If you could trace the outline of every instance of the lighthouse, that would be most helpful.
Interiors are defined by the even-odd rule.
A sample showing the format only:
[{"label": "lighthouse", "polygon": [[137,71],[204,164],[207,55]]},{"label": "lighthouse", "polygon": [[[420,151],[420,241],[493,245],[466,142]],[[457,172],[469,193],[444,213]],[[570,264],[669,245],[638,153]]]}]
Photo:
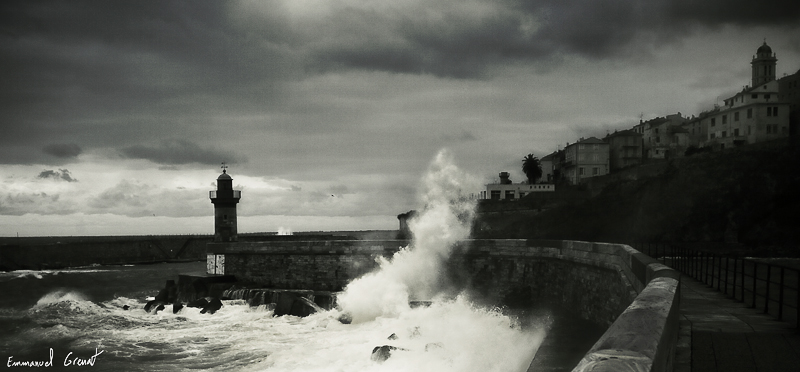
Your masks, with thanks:
[{"label": "lighthouse", "polygon": [[215,235],[214,242],[233,242],[237,241],[237,222],[236,205],[239,201],[241,197],[241,190],[233,190],[232,179],[227,173],[227,166],[223,163],[223,172],[217,179],[217,190],[210,191],[209,194],[211,201],[214,205]]}]

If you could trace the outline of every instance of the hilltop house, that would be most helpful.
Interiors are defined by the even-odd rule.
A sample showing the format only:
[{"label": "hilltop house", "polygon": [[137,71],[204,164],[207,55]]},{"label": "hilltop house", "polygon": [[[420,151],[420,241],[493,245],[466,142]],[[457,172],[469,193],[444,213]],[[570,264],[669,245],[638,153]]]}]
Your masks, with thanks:
[{"label": "hilltop house", "polygon": [[643,159],[643,152],[642,135],[632,130],[615,131],[615,132],[608,135],[603,140],[609,144],[609,166],[611,172],[627,167],[641,164]]},{"label": "hilltop house", "polygon": [[609,173],[609,144],[595,137],[586,138],[582,138],[577,142],[569,145],[564,149],[565,155],[563,166],[563,175],[571,184],[578,184],[584,179],[592,177],[601,176]]},{"label": "hilltop house", "polygon": [[[683,133],[682,127],[688,120],[679,113],[656,118],[643,122],[633,127],[633,131],[642,135],[643,145],[643,154],[645,158],[652,159],[663,159],[683,155],[685,148],[681,152],[679,144],[674,142],[676,139],[676,134]],[[677,137],[685,142],[689,139]]]},{"label": "hilltop house", "polygon": [[778,100],[782,102],[788,102],[789,106],[789,115],[790,135],[797,135],[800,130],[800,69],[795,74],[785,76],[778,80],[778,88],[779,92],[778,96]]},{"label": "hilltop house", "polygon": [[791,79],[785,80],[786,93],[781,95],[780,84],[775,78],[777,58],[765,41],[758,49],[751,62],[752,77],[750,86],[745,86],[742,91],[724,100],[724,106],[717,106],[711,111],[702,113],[697,119],[690,120],[685,127],[698,146],[711,146],[717,150],[739,145],[750,144],[787,137],[790,133],[789,121],[790,113],[790,103],[784,99],[790,95]]},{"label": "hilltop house", "polygon": [[558,152],[556,151],[540,159],[540,163],[542,171],[542,175],[541,179],[546,183],[555,183],[555,170],[556,164],[558,157]]}]

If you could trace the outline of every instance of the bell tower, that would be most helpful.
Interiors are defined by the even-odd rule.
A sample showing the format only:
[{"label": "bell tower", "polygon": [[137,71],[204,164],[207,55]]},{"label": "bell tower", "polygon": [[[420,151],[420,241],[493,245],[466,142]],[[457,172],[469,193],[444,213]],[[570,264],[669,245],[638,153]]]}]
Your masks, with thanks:
[{"label": "bell tower", "polygon": [[236,205],[239,201],[241,197],[241,190],[233,190],[232,183],[232,179],[227,173],[227,165],[222,164],[223,173],[217,179],[217,190],[210,191],[209,195],[214,208],[215,233],[214,242],[234,242],[238,240]]},{"label": "bell tower", "polygon": [[751,61],[752,71],[752,87],[754,88],[768,82],[776,80],[776,65],[777,59],[771,48],[764,41],[763,45],[758,48],[756,54]]}]

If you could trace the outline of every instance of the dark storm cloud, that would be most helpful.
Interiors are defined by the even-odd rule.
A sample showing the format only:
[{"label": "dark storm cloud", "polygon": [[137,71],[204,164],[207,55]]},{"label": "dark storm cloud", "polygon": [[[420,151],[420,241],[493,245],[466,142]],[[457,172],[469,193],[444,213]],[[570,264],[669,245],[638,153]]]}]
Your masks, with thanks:
[{"label": "dark storm cloud", "polygon": [[245,160],[232,153],[211,148],[204,148],[195,143],[185,140],[172,139],[163,141],[156,145],[137,145],[124,148],[120,151],[125,157],[136,159],[145,159],[158,164],[163,164],[170,165],[196,163],[210,165],[215,165],[224,162],[231,164],[240,163]]},{"label": "dark storm cloud", "polygon": [[436,75],[462,77],[479,77],[497,63],[546,61],[568,54],[601,59],[624,57],[648,52],[662,43],[677,40],[702,28],[714,28],[727,24],[743,26],[780,25],[795,28],[800,20],[800,2],[783,0],[757,2],[741,0],[735,1],[721,1],[666,0],[656,1],[617,0],[559,0],[525,1],[510,0],[503,2],[426,2],[418,8],[382,13],[345,7],[334,10],[315,36],[327,42],[309,45],[320,68],[346,68],[373,69],[409,73],[431,73]]},{"label": "dark storm cloud", "polygon": [[[56,137],[74,143],[85,150],[104,145],[123,145],[184,132],[185,125],[162,125],[181,121],[188,117],[208,117],[210,113],[224,115],[233,112],[248,112],[268,106],[273,100],[273,83],[285,74],[286,61],[269,33],[262,32],[255,37],[229,23],[226,15],[228,4],[220,2],[148,1],[18,1],[5,1],[0,4],[0,88],[0,129],[4,134],[0,139],[0,147],[11,145],[41,148]],[[48,161],[27,156],[16,160],[27,163]]]},{"label": "dark storm cloud", "polygon": [[78,180],[73,178],[70,172],[66,169],[60,169],[58,170],[45,170],[40,173],[36,178],[43,179],[50,179],[61,180],[69,182],[78,182]]},{"label": "dark storm cloud", "polygon": [[[702,28],[716,28],[722,25],[795,27],[800,21],[800,1],[584,0],[514,0],[358,2],[346,0],[308,4],[290,1],[8,1],[0,2],[0,126],[0,164],[48,164],[76,157],[75,148],[88,153],[98,147],[123,148],[127,157],[144,158],[168,165],[186,162],[219,163],[213,156],[190,156],[192,146],[138,145],[166,138],[184,138],[197,144],[226,124],[237,127],[242,135],[306,135],[324,130],[339,132],[363,107],[342,101],[326,101],[317,116],[309,105],[316,86],[300,93],[284,89],[299,80],[307,81],[310,74],[329,71],[368,70],[465,78],[485,78],[498,66],[521,63],[534,67],[550,66],[568,54],[593,59],[622,59],[651,51],[661,43],[675,41]],[[272,117],[256,124],[238,124],[237,117]],[[336,127],[323,123],[338,111],[343,116]],[[286,143],[285,136],[273,140]],[[383,93],[392,87],[379,87]],[[62,144],[51,144],[56,137]]]},{"label": "dark storm cloud", "polygon": [[50,144],[44,147],[43,150],[46,154],[52,155],[59,158],[74,158],[78,156],[82,153],[81,147],[76,144],[72,143],[68,144],[54,143],[55,144]]}]

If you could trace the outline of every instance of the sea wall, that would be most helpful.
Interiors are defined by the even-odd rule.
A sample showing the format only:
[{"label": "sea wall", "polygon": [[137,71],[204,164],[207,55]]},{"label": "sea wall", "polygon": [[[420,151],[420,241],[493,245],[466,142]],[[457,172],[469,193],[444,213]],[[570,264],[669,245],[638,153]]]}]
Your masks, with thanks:
[{"label": "sea wall", "polygon": [[82,266],[97,264],[126,264],[202,260],[205,256],[206,246],[212,239],[207,236],[177,235],[179,236],[136,236],[104,237],[62,237],[6,239],[6,244],[0,245],[0,270],[35,270]]},{"label": "sea wall", "polygon": [[[466,240],[457,245],[443,272],[445,279],[469,289],[495,303],[524,303],[528,301],[555,301],[578,312],[582,317],[608,326],[607,331],[585,356],[575,371],[613,371],[625,369],[640,371],[671,371],[678,329],[679,293],[679,274],[649,257],[626,245],[569,241],[522,240]],[[299,241],[283,242],[209,243],[208,248],[209,273],[235,275],[237,279],[273,288],[339,291],[350,281],[376,268],[378,256],[389,257],[409,242],[397,240],[363,241]]]}]

